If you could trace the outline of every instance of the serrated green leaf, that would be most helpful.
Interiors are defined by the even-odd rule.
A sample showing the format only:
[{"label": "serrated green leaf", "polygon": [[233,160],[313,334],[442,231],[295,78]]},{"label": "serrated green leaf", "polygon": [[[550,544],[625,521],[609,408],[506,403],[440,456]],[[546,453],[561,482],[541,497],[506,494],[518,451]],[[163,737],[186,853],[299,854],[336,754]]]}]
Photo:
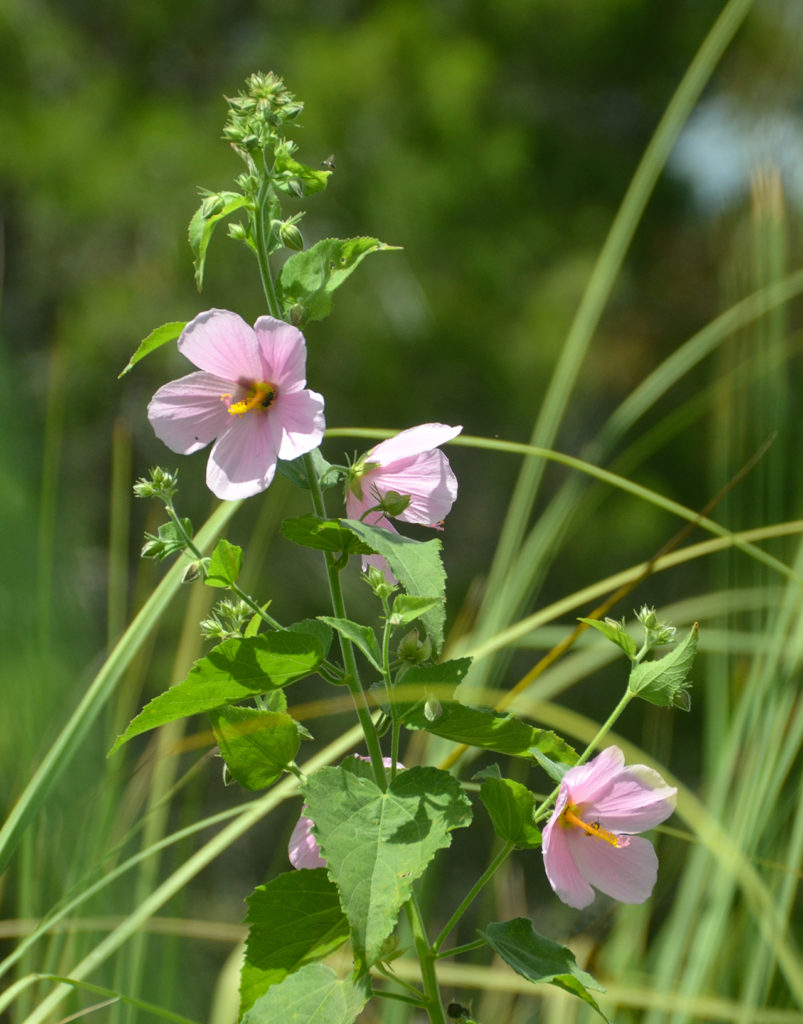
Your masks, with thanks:
[{"label": "serrated green leaf", "polygon": [[289,975],[281,982],[273,985],[252,1006],[242,1017],[240,1024],[326,1024],[352,1024],[367,1001],[369,994],[367,978],[356,982],[349,979],[340,980],[332,969],[322,964],[310,964]]},{"label": "serrated green leaf", "polygon": [[116,740],[110,754],[135,736],[171,721],[219,708],[269,690],[284,686],[313,672],[324,658],[319,640],[310,633],[279,631],[245,638],[231,638],[218,645],[205,657],[196,662],[185,680],[153,699]]},{"label": "serrated green leaf", "polygon": [[124,368],[118,375],[118,380],[128,373],[132,368],[147,355],[166,344],[177,339],[185,328],[187,322],[169,322],[153,330],[146,338],[142,340]]},{"label": "serrated green leaf", "polygon": [[361,541],[353,532],[341,526],[337,520],[325,519],[312,514],[307,514],[303,516],[285,519],[279,528],[286,538],[301,546],[337,553],[354,554],[370,554],[372,549]]},{"label": "serrated green leaf", "polygon": [[286,627],[287,631],[291,632],[295,632],[308,635],[316,639],[322,652],[322,661],[328,656],[331,646],[333,638],[333,631],[329,626],[317,619],[303,619]]},{"label": "serrated green leaf", "polygon": [[288,764],[294,760],[300,746],[300,737],[297,722],[288,714],[281,711],[266,711],[234,706],[209,711],[213,730],[223,758],[231,774],[244,788],[254,791],[270,786],[281,777]]},{"label": "serrated green leaf", "polygon": [[511,842],[520,848],[535,848],[541,844],[541,833],[532,821],[537,801],[534,794],[524,786],[512,779],[489,777],[482,782],[480,789],[480,799],[488,811],[496,834],[506,842]]},{"label": "serrated green leaf", "polygon": [[382,672],[382,655],[375,632],[371,627],[356,623],[348,619],[326,616],[318,616],[320,621],[330,626],[342,636],[351,641],[365,656],[375,669]]},{"label": "serrated green leaf", "polygon": [[257,888],[247,900],[249,909],[245,922],[250,925],[240,986],[240,1015],[272,986],[306,964],[323,958],[343,944],[349,936],[349,925],[341,908],[337,887],[327,878],[325,868],[288,872]]},{"label": "serrated green leaf", "polygon": [[392,933],[401,906],[410,898],[413,883],[423,872],[438,850],[451,844],[450,831],[471,821],[471,806],[454,776],[435,768],[417,767],[399,773],[383,794],[373,781],[335,767],[320,770],[303,786],[308,815],[315,823],[314,831],[330,875],[340,891],[343,908],[351,924],[353,945],[367,966],[379,960],[385,939]]},{"label": "serrated green leaf", "polygon": [[330,313],[332,306],[332,294],[346,279],[366,256],[372,253],[397,249],[371,237],[358,237],[346,240],[333,238],[323,239],[305,251],[293,254],[284,264],[277,279],[277,286],[286,317],[294,307],[296,311],[294,322],[299,322],[299,310],[303,311],[300,316],[301,326],[306,321],[323,319]]},{"label": "serrated green leaf", "polygon": [[658,659],[642,662],[632,668],[628,682],[628,687],[630,691],[659,706],[676,706],[688,711],[688,677],[697,653],[698,624],[694,623],[689,633],[673,651]]},{"label": "serrated green leaf", "polygon": [[627,656],[632,659],[637,654],[637,646],[635,641],[624,628],[617,624],[612,624],[611,622],[592,618],[581,618],[577,620],[582,622],[600,632],[609,640],[622,649]]},{"label": "serrated green leaf", "polygon": [[208,195],[202,202],[189,224],[188,237],[192,253],[196,284],[199,292],[202,290],[207,247],[217,223],[251,202],[248,198],[238,193],[230,192],[220,192],[219,197],[222,202],[221,208],[212,214],[204,213],[209,210]]},{"label": "serrated green leaf", "polygon": [[212,553],[205,581],[207,586],[219,588],[227,588],[236,582],[242,569],[243,559],[242,549],[222,537],[217,543]]},{"label": "serrated green leaf", "polygon": [[605,991],[592,976],[577,966],[575,957],[571,950],[536,933],[529,918],[517,918],[503,923],[492,923],[479,932],[499,956],[518,973],[533,983],[543,982],[555,985],[582,999],[598,1013],[604,1020],[608,1019],[590,994],[588,988]]},{"label": "serrated green leaf", "polygon": [[[277,460],[277,471],[287,479],[295,486],[303,490],[310,490],[306,466],[305,456],[301,456],[293,460]],[[335,485],[342,476],[343,470],[331,465],[321,454],[319,449],[314,449],[309,455],[312,461],[314,470],[320,486],[324,490]]]},{"label": "serrated green leaf", "polygon": [[420,618],[426,629],[436,654],[440,651],[443,643],[443,630],[445,619],[445,586],[446,578],[441,558],[441,542],[437,538],[424,542],[412,540],[401,535],[356,520],[342,519],[340,524],[352,532],[375,553],[386,559],[393,573],[408,595],[415,597],[438,598],[438,603],[425,612],[421,613]]}]

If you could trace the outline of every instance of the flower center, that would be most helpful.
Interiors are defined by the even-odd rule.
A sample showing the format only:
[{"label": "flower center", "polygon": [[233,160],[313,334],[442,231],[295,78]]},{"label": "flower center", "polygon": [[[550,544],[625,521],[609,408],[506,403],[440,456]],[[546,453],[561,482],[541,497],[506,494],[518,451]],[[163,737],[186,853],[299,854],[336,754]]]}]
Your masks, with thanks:
[{"label": "flower center", "polygon": [[567,805],[561,813],[559,821],[563,827],[577,827],[596,840],[601,839],[615,847],[628,845],[624,839],[601,827],[598,821],[586,822],[579,815],[577,805]]},{"label": "flower center", "polygon": [[[275,399],[277,392],[276,386],[268,381],[258,381],[251,385],[245,397],[239,401],[231,404],[228,409],[230,416],[241,416],[252,411],[266,411]],[[229,399],[231,395],[222,395],[222,400]]]}]

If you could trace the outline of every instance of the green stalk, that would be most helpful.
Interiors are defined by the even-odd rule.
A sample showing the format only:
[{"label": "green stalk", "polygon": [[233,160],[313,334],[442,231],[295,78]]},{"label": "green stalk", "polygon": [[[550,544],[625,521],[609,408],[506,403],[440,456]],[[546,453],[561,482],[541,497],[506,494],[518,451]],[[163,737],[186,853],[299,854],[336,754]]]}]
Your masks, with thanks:
[{"label": "green stalk", "polygon": [[493,859],[480,877],[458,906],[432,945],[432,952],[437,954],[441,946],[475,898],[507,858],[514,848],[513,842],[507,842]]},{"label": "green stalk", "polygon": [[265,222],[266,208],[270,199],[271,187],[270,175],[266,175],[262,182],[258,195],[256,212],[254,217],[255,227],[257,257],[262,284],[270,314],[280,320],[282,312],[272,275],[268,256],[270,237],[266,231]]},{"label": "green stalk", "polygon": [[421,912],[414,895],[404,906],[407,914],[420,965],[425,1000],[424,1005],[431,1024],[446,1024],[435,969],[435,955],[427,940]]},{"label": "green stalk", "polygon": [[[376,782],[382,791],[387,789],[387,781],[378,736],[362,686],[353,646],[350,640],[339,633],[338,637],[346,674],[343,681],[350,691],[358,718],[364,734]],[[346,610],[340,583],[339,570],[334,555],[327,551],[324,556],[334,616],[346,619]],[[314,512],[319,517],[326,518],[326,510],[321,489],[310,454],[306,453],[303,458],[308,477]]]}]

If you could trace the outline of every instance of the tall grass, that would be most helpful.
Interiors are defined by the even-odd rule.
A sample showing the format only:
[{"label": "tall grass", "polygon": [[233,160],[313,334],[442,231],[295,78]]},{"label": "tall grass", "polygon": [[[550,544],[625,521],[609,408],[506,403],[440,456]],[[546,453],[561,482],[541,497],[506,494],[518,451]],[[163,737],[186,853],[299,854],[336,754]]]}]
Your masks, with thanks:
[{"label": "tall grass", "polygon": [[[801,662],[803,655],[803,552],[795,455],[799,441],[788,373],[801,341],[789,328],[787,306],[803,289],[803,271],[790,264],[782,195],[772,168],[756,178],[751,219],[717,317],[678,347],[615,410],[577,461],[551,451],[599,322],[667,156],[722,54],[750,10],[749,0],[730,0],[694,59],[628,188],[565,341],[528,446],[467,437],[466,445],[524,459],[480,605],[459,618],[449,648],[477,658],[466,692],[490,704],[515,696],[514,709],[581,741],[595,735],[602,699],[573,707],[573,689],[591,677],[607,688],[619,667],[599,638],[581,636],[558,661],[539,660],[573,630],[574,620],[619,587],[638,588],[612,611],[619,617],[650,594],[659,577],[673,597],[660,611],[680,627],[700,621],[702,657],[695,672],[694,710],[703,728],[690,729],[666,712],[627,719],[616,738],[631,759],[655,764],[679,785],[678,817],[660,835],[661,882],[655,899],[641,907],[603,908],[583,918],[554,911],[548,921],[608,986],[600,1001],[613,1020],[651,1023],[719,1020],[760,1024],[803,1022],[803,967],[798,949],[803,821]],[[197,791],[210,771],[210,738],[167,727],[133,761],[103,759],[115,734],[148,693],[154,652],[163,643],[174,649],[171,678],[180,679],[199,652],[196,625],[203,612],[204,590],[191,595],[181,620],[159,629],[180,588],[181,566],[169,570],[125,630],[131,457],[124,430],[117,427],[113,442],[107,634],[111,650],[55,736],[48,735],[35,773],[17,787],[17,798],[0,832],[0,864],[16,919],[0,923],[9,948],[0,964],[0,1010],[20,1024],[39,1024],[120,996],[105,1012],[108,1020],[175,1019],[230,1023],[243,931],[217,914],[237,901],[214,897],[215,885],[239,887],[235,843],[244,838],[267,845],[266,872],[286,831],[280,807],[298,788],[289,778],[255,800],[230,796],[223,810],[210,810]],[[58,352],[53,358],[39,515],[37,601],[41,648],[28,654],[27,669],[38,678],[50,672],[59,651],[48,650],[55,618],[64,628],[57,573],[59,442],[64,376]],[[442,984],[472,995],[478,1020],[524,1024],[538,1011],[546,1022],[595,1020],[579,1001],[529,990],[522,979],[487,963],[442,963]],[[709,450],[709,475],[700,507],[739,471],[774,430],[779,435],[766,456],[707,516],[629,478],[689,429]],[[659,514],[667,540],[685,522],[709,531],[658,557],[617,536],[617,573],[598,581],[584,530],[615,490],[632,516]],[[521,881],[529,860],[513,862],[495,894],[518,913],[543,914],[536,884]],[[359,741],[354,727],[322,747],[303,767],[306,772],[341,756]],[[562,561],[577,561],[577,551],[588,562],[588,586],[571,594],[560,584]],[[466,775],[470,759],[418,736],[411,756],[453,759]],[[231,503],[214,511],[198,537],[207,549],[239,508]],[[556,460],[569,467],[534,520],[547,466]],[[693,373],[694,391],[645,429],[643,423]],[[272,513],[254,528],[254,546],[264,549],[277,528]],[[198,897],[191,885],[223,857],[226,866]],[[404,1005],[387,1009],[387,1024],[410,1019]],[[335,714],[335,699],[324,696],[314,713]],[[401,978],[415,967],[404,956],[393,964]],[[218,982],[196,986],[194,975],[206,972]],[[75,986],[96,985],[78,1001]]]}]

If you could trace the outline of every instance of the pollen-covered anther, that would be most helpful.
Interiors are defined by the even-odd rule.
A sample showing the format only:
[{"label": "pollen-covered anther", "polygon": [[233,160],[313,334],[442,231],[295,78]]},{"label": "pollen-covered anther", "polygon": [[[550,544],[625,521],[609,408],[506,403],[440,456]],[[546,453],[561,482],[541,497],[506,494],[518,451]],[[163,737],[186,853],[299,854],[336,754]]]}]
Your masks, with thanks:
[{"label": "pollen-covered anther", "polygon": [[230,405],[228,409],[229,414],[233,416],[240,416],[252,411],[268,410],[276,396],[276,386],[269,381],[260,381],[254,383],[249,390],[245,398]]},{"label": "pollen-covered anther", "polygon": [[618,836],[606,829],[601,827],[598,821],[588,823],[575,813],[576,808],[567,807],[560,813],[561,823],[566,827],[577,827],[596,840],[600,839],[615,847],[627,845],[626,837]]}]

